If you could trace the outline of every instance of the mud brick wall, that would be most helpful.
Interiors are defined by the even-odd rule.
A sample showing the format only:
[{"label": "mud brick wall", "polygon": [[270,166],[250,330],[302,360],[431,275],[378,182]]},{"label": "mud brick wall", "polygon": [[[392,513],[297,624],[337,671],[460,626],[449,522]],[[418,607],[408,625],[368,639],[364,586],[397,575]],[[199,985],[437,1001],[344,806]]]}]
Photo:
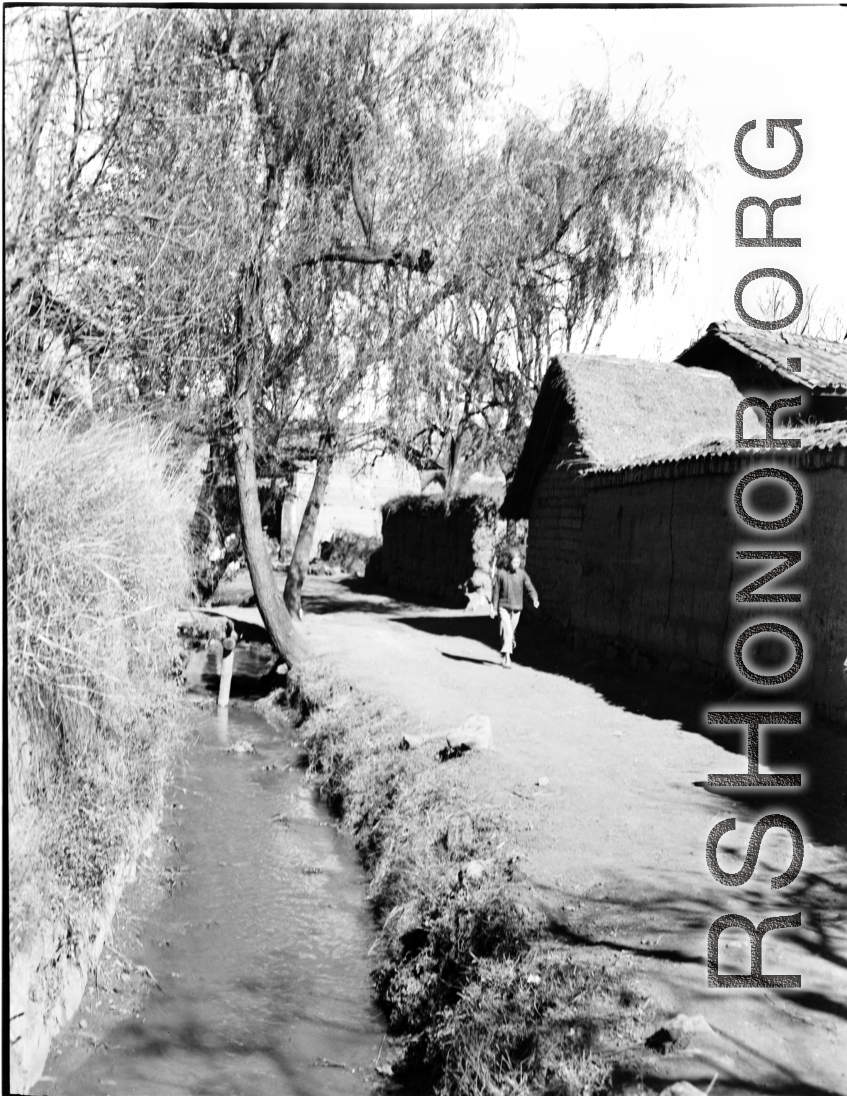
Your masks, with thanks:
[{"label": "mud brick wall", "polygon": [[464,606],[473,593],[491,597],[491,568],[494,550],[496,525],[496,504],[493,499],[483,496],[465,496],[452,500],[448,507],[441,499],[426,496],[413,496],[389,502],[383,509],[382,536],[382,580],[397,592]]},{"label": "mud brick wall", "polygon": [[[580,475],[562,461],[551,460],[534,493],[530,514],[527,568],[539,590],[542,606],[582,644],[598,645],[605,653],[629,657],[633,665],[659,663],[681,672],[690,666],[723,676],[731,674],[732,649],[740,630],[764,620],[784,623],[799,633],[804,643],[805,668],[783,688],[774,687],[766,694],[778,703],[800,699],[836,721],[847,724],[847,688],[842,667],[847,656],[847,450],[810,450],[770,460],[728,455]],[[791,468],[805,486],[803,515],[785,531],[764,533],[741,524],[733,509],[733,492],[740,477],[753,466],[775,465]],[[734,592],[781,561],[737,561],[736,549],[801,549],[803,561],[769,587],[803,594],[800,604],[736,604]],[[782,515],[789,490],[769,481],[745,492],[745,504]],[[788,643],[765,639],[748,641],[744,648],[747,665],[754,669],[760,659],[785,657]]]}]

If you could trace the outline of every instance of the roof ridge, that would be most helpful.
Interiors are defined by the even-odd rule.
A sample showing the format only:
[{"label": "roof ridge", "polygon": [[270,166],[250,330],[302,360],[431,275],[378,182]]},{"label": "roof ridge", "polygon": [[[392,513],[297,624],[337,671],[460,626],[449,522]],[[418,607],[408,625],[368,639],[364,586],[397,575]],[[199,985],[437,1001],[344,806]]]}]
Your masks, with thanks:
[{"label": "roof ridge", "polygon": [[847,346],[847,339],[829,339],[821,336],[783,330],[773,331],[759,328],[755,328],[750,325],[731,320],[711,321],[706,329],[706,333],[723,333],[745,335],[751,338],[780,339],[786,346],[791,346],[793,340],[819,344],[823,346],[842,347]]}]

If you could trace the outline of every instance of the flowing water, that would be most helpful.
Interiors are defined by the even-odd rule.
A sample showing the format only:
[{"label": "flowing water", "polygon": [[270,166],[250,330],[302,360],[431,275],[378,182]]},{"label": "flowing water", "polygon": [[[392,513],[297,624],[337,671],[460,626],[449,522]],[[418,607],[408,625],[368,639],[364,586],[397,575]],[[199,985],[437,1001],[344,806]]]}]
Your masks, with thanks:
[{"label": "flowing water", "polygon": [[[119,1024],[104,1036],[110,1050],[90,1055],[69,1077],[50,1067],[52,1085],[34,1090],[66,1096],[111,1092],[124,1096],[300,1096],[369,1092],[376,1077],[371,1067],[383,1041],[384,1025],[371,1001],[368,950],[374,936],[364,895],[364,880],[350,843],[339,835],[313,790],[304,784],[295,728],[271,725],[252,710],[241,706],[218,712],[209,701],[195,716],[197,740],[171,789],[162,835],[174,851],[166,860],[173,888],[139,929],[145,948],[138,960],[148,965],[162,988],[150,993],[138,1018]],[[217,684],[215,656],[199,653],[189,667],[189,685],[195,692]],[[245,694],[262,662],[247,648],[238,648],[233,695]],[[256,754],[226,754],[225,747],[243,739],[253,744]]]}]

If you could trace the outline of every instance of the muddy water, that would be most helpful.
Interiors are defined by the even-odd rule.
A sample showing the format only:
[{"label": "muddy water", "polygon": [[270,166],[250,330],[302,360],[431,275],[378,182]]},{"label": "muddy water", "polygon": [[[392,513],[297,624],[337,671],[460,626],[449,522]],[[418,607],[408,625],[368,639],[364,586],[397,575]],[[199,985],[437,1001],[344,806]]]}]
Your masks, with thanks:
[{"label": "muddy water", "polygon": [[[166,811],[163,837],[171,850],[163,863],[172,887],[139,932],[145,946],[138,959],[149,966],[162,989],[151,992],[139,1016],[104,1034],[109,1051],[93,1054],[70,1076],[55,1075],[48,1090],[60,1096],[85,1096],[104,1091],[126,1096],[311,1096],[369,1091],[376,1077],[371,1067],[380,1050],[384,1029],[370,997],[368,948],[374,938],[364,897],[363,879],[350,844],[339,836],[312,789],[304,785],[295,728],[275,727],[244,706],[219,714],[209,701],[195,716],[197,740],[169,795],[176,808]],[[214,658],[200,654],[189,668],[189,683],[195,692],[216,683]],[[246,648],[238,652],[234,693],[250,693],[250,678],[261,666]],[[253,755],[225,754],[226,745],[247,739],[257,750]]]}]

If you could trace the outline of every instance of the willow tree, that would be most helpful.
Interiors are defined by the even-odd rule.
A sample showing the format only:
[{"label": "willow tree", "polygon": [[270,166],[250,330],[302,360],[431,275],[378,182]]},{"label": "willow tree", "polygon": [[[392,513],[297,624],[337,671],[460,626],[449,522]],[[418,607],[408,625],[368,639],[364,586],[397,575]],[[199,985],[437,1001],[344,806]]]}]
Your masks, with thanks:
[{"label": "willow tree", "polygon": [[[6,307],[5,343],[11,373],[27,383],[44,380],[44,370],[63,372],[72,360],[89,362],[102,362],[120,340],[119,309],[113,307],[124,291],[125,272],[116,253],[113,190],[110,177],[118,150],[133,120],[135,83],[146,79],[170,27],[168,19],[124,58],[120,88],[114,86],[114,60],[129,24],[144,21],[144,13],[33,6],[10,11],[5,22],[4,106],[5,227],[4,244]],[[136,211],[126,203],[121,207],[121,219],[131,218]]]},{"label": "willow tree", "polygon": [[[134,309],[146,321],[137,326],[133,357],[157,389],[188,398],[198,386],[219,399],[232,450],[247,562],[261,615],[277,648],[294,664],[305,650],[276,585],[262,536],[256,472],[256,418],[267,390],[326,392],[336,378],[338,356],[307,353],[326,337],[326,316],[345,286],[341,271],[357,268],[385,281],[436,277],[450,206],[450,156],[462,138],[470,105],[483,87],[494,39],[477,20],[464,15],[436,20],[403,11],[217,11],[153,14],[128,29],[122,52],[136,108],[134,124],[123,143],[114,181],[115,194],[143,213],[126,226],[123,255],[144,255]],[[166,19],[170,20],[166,46],[140,81],[132,58],[158,36]]]},{"label": "willow tree", "polygon": [[428,310],[428,318],[407,344],[407,353],[428,361],[424,385],[409,385],[399,375],[396,391],[397,440],[420,463],[429,463],[449,492],[459,489],[465,477],[482,461],[497,458],[508,474],[512,469],[553,345],[584,352],[597,346],[623,303],[641,301],[682,256],[694,222],[701,185],[693,163],[692,135],[668,116],[666,98],[657,98],[646,85],[629,107],[614,103],[609,91],[574,88],[556,121],[543,120],[524,110],[509,117],[502,136],[482,150],[468,176],[467,195],[457,213],[456,263],[451,277],[437,287],[419,286],[409,312]]}]

